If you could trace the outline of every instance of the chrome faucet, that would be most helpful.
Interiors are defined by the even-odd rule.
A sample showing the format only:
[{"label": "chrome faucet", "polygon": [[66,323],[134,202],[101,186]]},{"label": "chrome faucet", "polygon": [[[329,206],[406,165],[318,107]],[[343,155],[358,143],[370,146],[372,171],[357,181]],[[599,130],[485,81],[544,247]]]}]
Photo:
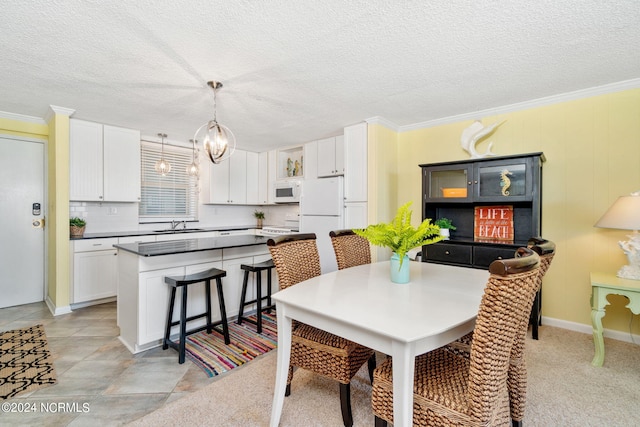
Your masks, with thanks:
[{"label": "chrome faucet", "polygon": [[175,230],[180,223],[180,221],[176,221],[172,220],[171,223],[171,230]]}]

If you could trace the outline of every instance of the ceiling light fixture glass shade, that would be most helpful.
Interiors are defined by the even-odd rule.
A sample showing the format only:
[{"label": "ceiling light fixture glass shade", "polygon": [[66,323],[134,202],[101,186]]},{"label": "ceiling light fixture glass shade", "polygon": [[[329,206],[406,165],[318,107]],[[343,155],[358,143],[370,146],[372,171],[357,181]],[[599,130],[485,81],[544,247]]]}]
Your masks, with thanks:
[{"label": "ceiling light fixture glass shade", "polygon": [[207,84],[213,89],[214,107],[214,113],[213,118],[199,128],[194,135],[194,140],[202,140],[205,152],[210,161],[215,164],[219,163],[227,159],[234,153],[236,146],[236,140],[234,135],[229,128],[217,122],[216,111],[216,91],[223,87],[222,83],[215,81],[211,81]]},{"label": "ceiling light fixture glass shade", "polygon": [[158,136],[161,137],[162,148],[161,149],[161,156],[159,160],[155,164],[155,171],[161,175],[166,176],[170,172],[171,168],[171,164],[164,159],[164,140],[167,136],[167,134],[159,133],[158,132]]},{"label": "ceiling light fixture glass shade", "polygon": [[186,171],[187,175],[194,177],[198,177],[199,175],[199,168],[196,156],[196,148],[197,140],[190,139],[190,143],[191,142],[193,147],[192,150],[192,162],[191,164],[187,166]]}]

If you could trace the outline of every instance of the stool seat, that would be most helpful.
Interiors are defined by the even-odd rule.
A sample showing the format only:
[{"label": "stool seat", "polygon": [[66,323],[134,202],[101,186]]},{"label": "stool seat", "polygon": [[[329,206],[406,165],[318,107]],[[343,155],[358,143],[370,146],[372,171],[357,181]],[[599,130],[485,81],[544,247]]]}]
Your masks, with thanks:
[{"label": "stool seat", "polygon": [[[215,268],[212,268],[207,270],[187,275],[177,276],[165,276],[164,281],[171,286],[171,293],[169,302],[162,349],[166,350],[169,347],[177,349],[179,354],[179,364],[184,363],[185,355],[186,336],[206,329],[209,334],[214,328],[223,335],[225,343],[227,346],[230,342],[221,278],[226,276],[226,271]],[[201,282],[205,282],[206,304],[206,312],[196,315],[190,317],[186,317],[187,310],[188,286],[192,284]],[[210,281],[215,279],[221,315],[221,320],[216,322],[212,322],[211,317],[211,296]],[[182,299],[180,307],[180,319],[177,321],[173,321],[173,313],[175,301],[176,289],[182,288]],[[186,323],[203,317],[206,317],[206,325],[186,331]],[[172,341],[170,338],[171,328],[177,325],[180,327],[179,338],[179,342]],[[216,328],[222,324],[222,331]]]},{"label": "stool seat", "polygon": [[202,282],[208,279],[212,279],[218,277],[226,277],[226,271],[215,268],[211,268],[211,269],[187,275],[177,276],[165,276],[165,283],[169,284],[173,286],[181,286],[188,285],[194,283]]},{"label": "stool seat", "polygon": [[241,269],[246,271],[255,272],[260,272],[262,271],[271,269],[275,267],[275,266],[272,259],[259,263],[253,264],[241,264]]},{"label": "stool seat", "polygon": [[[241,269],[245,271],[244,275],[240,306],[237,320],[237,324],[242,324],[243,320],[256,325],[258,334],[262,334],[262,312],[265,311],[269,312],[276,307],[271,303],[272,277],[272,271],[275,267],[272,259],[263,262],[252,264],[241,264]],[[249,275],[251,272],[256,273],[256,298],[246,302],[246,297]],[[244,316],[244,307],[252,304],[256,304],[256,320]],[[262,282],[261,280],[263,271],[267,271],[267,294],[264,298],[262,295]],[[262,303],[266,299],[268,304],[263,308]]]}]

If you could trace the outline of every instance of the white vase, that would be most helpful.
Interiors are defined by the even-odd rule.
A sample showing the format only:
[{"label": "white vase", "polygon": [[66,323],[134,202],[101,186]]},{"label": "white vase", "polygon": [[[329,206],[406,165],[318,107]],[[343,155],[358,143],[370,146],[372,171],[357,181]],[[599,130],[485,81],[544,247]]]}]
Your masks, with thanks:
[{"label": "white vase", "polygon": [[450,229],[446,228],[441,228],[440,231],[440,236],[443,236],[444,238],[444,240],[449,240],[450,234]]}]

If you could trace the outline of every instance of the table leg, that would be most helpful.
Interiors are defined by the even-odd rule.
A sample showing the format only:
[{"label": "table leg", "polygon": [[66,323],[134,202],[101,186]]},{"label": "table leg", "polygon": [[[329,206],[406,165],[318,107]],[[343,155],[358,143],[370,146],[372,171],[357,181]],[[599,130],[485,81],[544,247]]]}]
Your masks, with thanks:
[{"label": "table leg", "polygon": [[393,367],[393,402],[394,414],[393,425],[399,427],[408,427],[412,425],[413,419],[413,383],[415,367],[415,354],[410,344],[402,343],[393,343],[392,349]]},{"label": "table leg", "polygon": [[603,365],[605,353],[603,337],[603,332],[602,319],[605,314],[605,307],[607,303],[606,297],[606,293],[602,292],[602,290],[596,287],[592,287],[592,310],[591,314],[595,354],[592,363],[593,366],[600,367]]},{"label": "table leg", "polygon": [[292,322],[291,318],[286,317],[286,308],[282,306],[280,302],[276,302],[277,328],[278,339],[277,360],[277,367],[274,394],[273,398],[270,425],[272,427],[277,427],[280,421],[284,400],[290,359],[291,345],[291,330]]}]

